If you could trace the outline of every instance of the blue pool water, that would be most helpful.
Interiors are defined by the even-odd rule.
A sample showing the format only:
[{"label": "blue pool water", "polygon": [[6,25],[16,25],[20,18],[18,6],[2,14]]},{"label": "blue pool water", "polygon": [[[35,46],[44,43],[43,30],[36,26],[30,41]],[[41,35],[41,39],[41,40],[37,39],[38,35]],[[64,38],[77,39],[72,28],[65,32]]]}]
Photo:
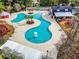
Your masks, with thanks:
[{"label": "blue pool water", "polygon": [[[40,20],[41,24],[39,26],[32,28],[25,32],[25,36],[26,40],[30,41],[30,42],[39,44],[40,43],[44,43],[51,39],[52,35],[52,33],[48,30],[50,29],[48,29],[51,24],[51,23],[47,21],[42,18],[41,13],[35,13],[37,14],[32,14],[34,19]],[[22,13],[18,14],[18,16],[11,22],[16,22],[14,23],[19,22],[25,19],[26,15]],[[38,33],[38,37],[36,39],[34,36],[34,32],[37,32]]]},{"label": "blue pool water", "polygon": [[[41,24],[37,27],[35,27],[29,30],[25,33],[25,38],[29,41],[33,43],[42,43],[46,42],[51,39],[52,34],[51,33],[48,28],[51,24],[51,23],[47,21],[42,18],[41,13],[36,13],[38,14],[34,14],[33,17],[34,18],[41,21]],[[34,36],[34,32],[37,32],[38,33],[38,37],[36,39]]]},{"label": "blue pool water", "polygon": [[16,23],[21,21],[25,19],[26,17],[27,16],[23,13],[19,13],[21,14],[18,14],[16,18],[11,21],[11,22]]}]

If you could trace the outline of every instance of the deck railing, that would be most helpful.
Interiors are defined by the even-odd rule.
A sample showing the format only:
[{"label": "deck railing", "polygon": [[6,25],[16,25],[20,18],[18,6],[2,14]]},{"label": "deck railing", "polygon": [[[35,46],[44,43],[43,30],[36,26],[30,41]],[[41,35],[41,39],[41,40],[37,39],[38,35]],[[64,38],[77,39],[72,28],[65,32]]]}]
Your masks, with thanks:
[{"label": "deck railing", "polygon": [[35,10],[44,11],[48,11],[49,7],[27,7],[26,10]]}]

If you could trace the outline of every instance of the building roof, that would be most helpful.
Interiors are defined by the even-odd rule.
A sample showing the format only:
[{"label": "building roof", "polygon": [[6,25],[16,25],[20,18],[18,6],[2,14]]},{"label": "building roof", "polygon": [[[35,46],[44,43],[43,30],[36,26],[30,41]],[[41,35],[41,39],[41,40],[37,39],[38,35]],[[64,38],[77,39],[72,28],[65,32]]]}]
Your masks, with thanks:
[{"label": "building roof", "polygon": [[55,16],[57,17],[61,17],[66,16],[64,17],[68,16],[72,16],[74,15],[70,12],[55,12]]},{"label": "building roof", "polygon": [[68,6],[53,6],[52,9],[53,12],[71,12],[72,11],[72,7]]}]

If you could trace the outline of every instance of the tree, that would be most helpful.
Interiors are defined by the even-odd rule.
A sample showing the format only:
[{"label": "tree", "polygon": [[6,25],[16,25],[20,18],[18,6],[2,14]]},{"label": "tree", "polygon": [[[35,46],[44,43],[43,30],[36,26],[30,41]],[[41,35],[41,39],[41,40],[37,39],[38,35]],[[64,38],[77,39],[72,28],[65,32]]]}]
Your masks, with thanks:
[{"label": "tree", "polygon": [[23,54],[20,53],[16,51],[12,50],[11,49],[7,47],[3,47],[0,51],[0,55],[2,58],[3,59],[24,59]]},{"label": "tree", "polygon": [[11,5],[12,4],[6,4],[5,8],[5,12],[6,11],[9,13],[11,13],[13,8]]},{"label": "tree", "polygon": [[40,0],[40,6],[50,6],[54,3],[53,2],[52,0]]},{"label": "tree", "polygon": [[20,11],[21,9],[21,5],[18,3],[14,3],[14,10],[16,11]]},{"label": "tree", "polygon": [[[74,26],[72,27],[70,31],[67,35],[68,36],[67,41],[60,46],[58,54],[57,59],[79,59],[79,36],[78,38],[77,33],[79,33],[78,31],[79,29],[79,21],[77,19],[73,22],[75,22]],[[74,28],[74,32],[73,30]]]},{"label": "tree", "polygon": [[0,19],[0,45],[1,45],[6,42],[9,38],[14,32],[14,27],[13,26],[8,24],[4,21],[1,21]]},{"label": "tree", "polygon": [[33,24],[35,22],[31,19],[33,19],[33,17],[34,16],[30,15],[25,18],[29,19],[27,20],[27,24]]},{"label": "tree", "polygon": [[2,3],[1,1],[0,3],[0,13],[2,13],[2,12],[5,8],[5,7]]},{"label": "tree", "polygon": [[32,0],[28,0],[24,2],[27,7],[32,7],[33,5],[32,4]]},{"label": "tree", "polygon": [[69,0],[59,0],[59,5],[61,3],[65,3],[66,5],[69,4]]},{"label": "tree", "polygon": [[5,28],[2,26],[0,26],[0,44],[3,44],[4,42],[3,36],[6,34],[7,34],[6,28]]}]

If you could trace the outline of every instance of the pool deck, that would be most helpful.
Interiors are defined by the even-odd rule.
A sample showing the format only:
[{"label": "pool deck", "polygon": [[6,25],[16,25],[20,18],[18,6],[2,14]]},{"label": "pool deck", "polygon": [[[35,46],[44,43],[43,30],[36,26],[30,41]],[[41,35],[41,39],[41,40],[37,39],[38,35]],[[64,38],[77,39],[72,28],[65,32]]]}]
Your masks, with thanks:
[{"label": "pool deck", "polygon": [[[42,17],[51,22],[51,25],[49,26],[49,29],[51,31],[52,34],[52,38],[47,42],[46,43],[42,43],[42,44],[35,44],[35,43],[32,43],[26,40],[26,38],[24,37],[26,35],[24,34],[27,30],[31,29],[31,28],[39,26],[41,23],[39,20],[34,19],[34,21],[35,23],[31,25],[28,25],[28,24],[22,24],[20,22],[16,24],[15,23],[11,23],[11,20],[14,19],[17,16],[18,13],[21,13],[21,12],[18,12],[18,13],[13,13],[13,14],[12,13],[9,19],[2,19],[5,20],[8,23],[12,25],[15,27],[15,33],[12,35],[12,37],[10,37],[10,40],[14,41],[19,43],[32,48],[37,49],[44,53],[45,56],[47,50],[49,50],[49,55],[55,59],[56,59],[57,53],[58,52],[55,45],[59,43],[61,44],[61,36],[62,34],[65,35],[64,31],[61,28],[57,23],[55,20],[48,18],[45,16]],[[47,14],[46,13],[49,13],[47,11],[43,11],[43,13]],[[25,12],[26,11],[22,12],[22,13],[28,13],[28,12]],[[61,29],[62,31],[59,31]],[[36,11],[35,11],[36,12]],[[21,25],[20,24],[21,24]],[[53,55],[53,56],[52,56]]]}]

